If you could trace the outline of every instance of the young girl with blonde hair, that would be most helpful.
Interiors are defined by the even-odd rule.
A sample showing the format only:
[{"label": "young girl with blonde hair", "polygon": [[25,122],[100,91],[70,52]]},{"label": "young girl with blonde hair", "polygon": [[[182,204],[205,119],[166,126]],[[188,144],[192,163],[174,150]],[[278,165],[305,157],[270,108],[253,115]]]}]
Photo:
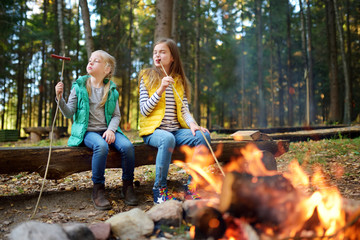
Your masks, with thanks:
[{"label": "young girl with blonde hair", "polygon": [[[173,149],[177,146],[186,145],[191,146],[206,145],[206,141],[200,131],[202,131],[210,143],[210,136],[209,131],[205,128],[198,126],[189,111],[188,104],[191,94],[190,84],[184,73],[184,72],[177,45],[172,39],[161,39],[155,43],[153,51],[153,67],[144,70],[139,74],[140,108],[140,135],[146,144],[150,145],[158,149],[156,160],[156,175],[153,190],[154,203],[157,204],[174,198],[168,193],[167,184],[167,177]],[[198,195],[189,184],[191,179],[190,177],[186,189],[186,198],[198,199]]]},{"label": "young girl with blonde hair", "polygon": [[135,163],[134,147],[127,137],[123,134],[119,126],[120,120],[120,113],[118,100],[119,96],[115,83],[110,80],[115,68],[115,58],[106,52],[101,50],[97,50],[92,53],[86,68],[88,75],[82,76],[73,83],[71,92],[67,104],[62,96],[64,85],[61,81],[55,86],[56,94],[60,109],[64,116],[74,120],[71,131],[71,135],[68,141],[68,146],[78,146],[83,143],[93,150],[92,163],[92,180],[94,185],[92,194],[92,198],[95,208],[102,210],[106,210],[111,209],[111,205],[105,196],[105,175],[106,161],[109,150],[109,146],[112,146],[121,153],[121,164],[123,171],[122,179],[123,183],[122,193],[125,203],[129,205],[137,205],[138,201],[133,188],[134,170]]}]

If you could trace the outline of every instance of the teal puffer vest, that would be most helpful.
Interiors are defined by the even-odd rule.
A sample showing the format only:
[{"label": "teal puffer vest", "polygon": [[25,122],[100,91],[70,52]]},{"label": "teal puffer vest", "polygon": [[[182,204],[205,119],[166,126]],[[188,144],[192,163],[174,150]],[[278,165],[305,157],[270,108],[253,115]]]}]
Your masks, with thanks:
[{"label": "teal puffer vest", "polygon": [[[90,76],[86,75],[80,77],[73,83],[72,88],[75,88],[77,99],[78,97],[77,106],[77,110],[74,115],[73,118],[74,121],[71,130],[71,135],[68,141],[68,146],[78,146],[82,143],[88,126],[89,116],[89,97],[88,93],[86,89],[86,81]],[[119,98],[119,94],[116,88],[116,84],[110,81],[110,88],[108,98],[105,104],[105,116],[107,125],[109,125],[114,111],[116,106],[116,102]],[[123,134],[119,126],[117,129],[117,131]],[[104,79],[105,85],[109,81],[108,79]]]}]

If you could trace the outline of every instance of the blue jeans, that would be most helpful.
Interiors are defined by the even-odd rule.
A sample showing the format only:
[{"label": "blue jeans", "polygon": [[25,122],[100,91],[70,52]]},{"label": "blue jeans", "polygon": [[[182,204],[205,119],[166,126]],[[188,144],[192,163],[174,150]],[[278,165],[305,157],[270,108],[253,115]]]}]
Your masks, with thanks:
[{"label": "blue jeans", "polygon": [[[99,183],[103,184],[105,181],[104,175],[106,166],[106,162],[109,150],[109,145],[102,137],[103,132],[86,132],[84,138],[84,144],[88,147],[93,150],[92,163],[92,180],[94,184]],[[123,180],[133,180],[134,176],[135,156],[134,147],[127,137],[122,134],[118,132],[115,132],[115,142],[111,144],[115,149],[121,153],[121,164],[123,172],[122,177]]]},{"label": "blue jeans", "polygon": [[[169,132],[165,130],[157,129],[151,134],[143,137],[144,142],[149,145],[158,148],[156,160],[156,175],[155,179],[154,188],[167,187],[167,177],[172,155],[174,148],[183,145],[187,145],[192,147],[200,145],[204,145],[207,146],[206,142],[202,135],[200,131],[196,131],[196,135],[193,136],[190,129],[180,129],[173,132]],[[208,133],[204,133],[209,143],[210,143],[210,136]]]}]

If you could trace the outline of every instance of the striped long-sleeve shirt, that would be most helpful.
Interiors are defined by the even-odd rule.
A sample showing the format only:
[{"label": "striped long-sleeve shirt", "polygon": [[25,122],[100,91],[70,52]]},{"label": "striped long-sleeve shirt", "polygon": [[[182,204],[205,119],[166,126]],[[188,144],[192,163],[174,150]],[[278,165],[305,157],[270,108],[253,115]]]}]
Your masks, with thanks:
[{"label": "striped long-sleeve shirt", "polygon": [[[165,95],[166,106],[164,118],[163,118],[159,128],[165,130],[170,131],[175,131],[181,128],[179,121],[178,123],[177,115],[175,98],[174,93],[171,85],[166,88]],[[143,116],[148,116],[154,109],[160,100],[162,98],[156,92],[150,97],[148,92],[145,86],[143,79],[140,79],[140,111]],[[195,121],[191,115],[188,108],[188,102],[185,94],[184,94],[182,110],[181,111],[184,119],[188,126],[190,126],[190,123]]]}]

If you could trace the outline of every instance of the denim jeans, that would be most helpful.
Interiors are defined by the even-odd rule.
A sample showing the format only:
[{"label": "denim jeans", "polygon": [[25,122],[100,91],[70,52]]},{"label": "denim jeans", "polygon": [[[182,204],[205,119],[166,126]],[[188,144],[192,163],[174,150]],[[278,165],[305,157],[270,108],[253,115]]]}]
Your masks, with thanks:
[{"label": "denim jeans", "polygon": [[[106,166],[106,162],[109,150],[109,145],[102,137],[103,132],[86,132],[84,138],[84,144],[88,147],[93,150],[92,163],[92,180],[94,184],[99,183],[103,184],[105,181],[104,175]],[[121,153],[121,164],[123,172],[122,177],[123,180],[133,180],[134,176],[135,157],[134,148],[133,144],[129,140],[126,136],[118,132],[115,132],[115,142],[111,144],[115,149]]]},{"label": "denim jeans", "polygon": [[[180,129],[173,132],[169,132],[165,130],[157,129],[151,134],[143,137],[144,142],[149,145],[158,148],[156,159],[156,175],[155,179],[154,188],[161,188],[167,186],[167,178],[170,162],[171,164],[171,158],[174,148],[183,145],[187,145],[192,147],[200,145],[204,145],[207,146],[206,142],[202,135],[200,131],[195,131],[196,135],[193,136],[190,129]],[[210,136],[208,133],[204,133],[209,143],[210,143]]]}]

